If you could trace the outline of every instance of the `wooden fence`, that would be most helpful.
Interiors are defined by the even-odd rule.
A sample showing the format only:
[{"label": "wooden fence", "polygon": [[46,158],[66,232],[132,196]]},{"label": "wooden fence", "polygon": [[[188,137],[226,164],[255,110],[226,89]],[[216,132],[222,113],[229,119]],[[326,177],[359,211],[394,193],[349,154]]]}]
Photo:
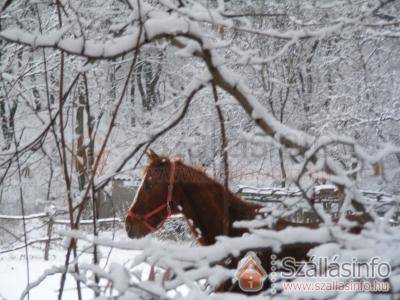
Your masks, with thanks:
[{"label": "wooden fence", "polygon": [[[70,220],[56,218],[67,213],[64,211],[56,211],[52,213],[45,212],[27,215],[24,216],[20,215],[0,215],[0,220],[18,221],[27,220],[42,220],[43,223],[47,224],[47,236],[43,238],[37,239],[31,241],[27,241],[27,245],[31,245],[37,243],[45,243],[44,258],[47,261],[49,257],[50,245],[52,241],[62,240],[59,237],[53,238],[53,229],[55,225],[63,225],[65,226],[70,224]],[[120,223],[122,220],[119,218],[103,218],[95,220],[98,225],[107,224],[111,224]],[[25,243],[23,245],[19,245],[9,249],[0,250],[0,254],[10,252],[24,248],[26,246]],[[94,220],[82,220],[78,223],[81,225],[92,225]]]},{"label": "wooden fence", "polygon": [[[239,186],[237,192],[238,196],[247,201],[251,201],[263,204],[268,204],[279,205],[288,199],[298,198],[300,201],[303,197],[301,191],[295,189],[291,190],[284,188],[269,187],[267,188],[259,188],[247,186]],[[338,217],[343,200],[343,196],[335,186],[331,185],[314,186],[314,204],[320,204],[326,212],[330,214],[334,217]],[[394,205],[400,205],[394,200],[394,196],[390,194],[382,192],[366,191],[361,191],[362,195],[374,204],[374,207],[378,215],[383,215],[388,209]],[[317,221],[318,219],[313,211],[300,206],[296,213],[291,218],[292,221],[302,223],[312,223]],[[397,211],[390,222],[394,226],[399,225],[400,213],[400,208],[397,206]],[[354,212],[348,209],[347,214],[353,214]]]}]

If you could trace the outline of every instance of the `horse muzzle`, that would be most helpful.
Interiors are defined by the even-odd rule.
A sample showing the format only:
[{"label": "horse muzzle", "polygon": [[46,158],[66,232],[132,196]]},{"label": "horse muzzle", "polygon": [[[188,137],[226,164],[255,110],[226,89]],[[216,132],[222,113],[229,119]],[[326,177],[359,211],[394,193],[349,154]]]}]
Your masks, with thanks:
[{"label": "horse muzzle", "polygon": [[125,229],[128,236],[131,239],[144,237],[148,232],[147,233],[144,227],[143,229],[143,225],[138,222],[135,222],[132,217],[128,216],[127,216],[125,220]]}]

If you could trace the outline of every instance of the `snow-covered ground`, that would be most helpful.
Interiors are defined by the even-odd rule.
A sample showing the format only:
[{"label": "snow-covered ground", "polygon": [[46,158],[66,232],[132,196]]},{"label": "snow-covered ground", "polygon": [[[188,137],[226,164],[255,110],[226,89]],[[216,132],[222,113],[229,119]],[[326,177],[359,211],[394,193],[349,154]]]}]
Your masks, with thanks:
[{"label": "snow-covered ground", "polygon": [[[6,299],[9,300],[19,299],[27,284],[27,274],[26,267],[25,250],[24,249],[0,255],[0,300]],[[50,250],[50,257],[48,262],[43,259],[43,251],[36,246],[34,247],[29,247],[29,259],[30,283],[36,280],[48,269],[55,266],[61,267],[64,263],[66,250],[59,246]],[[31,300],[55,299],[57,298],[61,275],[57,274],[48,277],[39,285],[31,290],[30,295]],[[130,250],[130,251],[115,249],[101,248],[99,249],[102,256],[101,262],[101,266],[109,266],[114,263],[125,265],[141,252]],[[67,275],[67,277],[63,299],[68,300],[77,298],[75,281],[71,275]],[[85,286],[81,286],[84,299],[93,299],[93,292]],[[92,255],[88,253],[81,253],[79,260],[82,263],[90,263],[92,260]],[[143,277],[148,276],[149,270],[148,266],[142,265],[141,271]],[[118,238],[122,238],[123,232],[118,232]],[[108,254],[110,259],[107,260]]]},{"label": "snow-covered ground", "polygon": [[[18,299],[25,288],[27,284],[26,269],[26,263],[24,255],[22,251],[19,251],[10,255],[6,255],[0,258],[0,293],[1,299]],[[48,269],[55,265],[60,266],[62,263],[62,251],[54,251],[50,261],[44,261],[42,255],[37,251],[31,251],[29,268],[30,266],[30,279],[35,280],[47,269]],[[55,299],[57,295],[57,289],[60,283],[60,275],[54,275],[49,277],[40,285],[32,290],[30,295],[30,299]],[[68,299],[76,299],[76,292],[73,290],[74,286],[74,282],[68,274],[66,283],[65,298]],[[85,295],[88,291],[84,291]]]},{"label": "snow-covered ground", "polygon": [[[0,237],[0,300],[8,300],[19,299],[22,293],[27,286],[27,280],[26,257],[24,248],[14,251],[5,253],[1,252],[23,245],[22,241],[15,242],[15,240],[5,233]],[[62,245],[68,245],[68,239],[51,243],[49,261],[44,261],[44,243],[34,243],[28,249],[30,283],[36,282],[43,273],[51,268],[64,266],[66,250]],[[105,247],[99,247],[100,266],[107,270],[112,265],[123,266],[142,281],[149,280],[150,265],[142,263],[132,268],[131,263],[141,251],[127,250]],[[160,230],[148,237],[168,244],[173,243],[193,245],[193,241],[191,237],[190,232],[182,218],[178,215],[170,218],[166,221]],[[30,300],[40,299],[57,299],[61,276],[59,273],[48,277],[30,291]],[[43,226],[43,221],[36,219],[29,219],[27,223],[28,240],[42,240],[46,235],[47,226]],[[122,241],[129,240],[122,226],[117,225],[115,229],[105,228],[99,232],[99,237],[109,240],[117,240]],[[88,265],[92,263],[92,245],[80,240],[78,244],[78,256],[79,265]],[[67,276],[63,299],[77,299],[76,282],[71,274]],[[19,222],[3,222],[2,226],[20,238],[23,238]],[[83,299],[93,299],[93,291],[82,284]],[[58,225],[54,230],[54,237],[62,236],[61,232],[68,231],[66,227]],[[85,232],[92,234],[87,227]],[[104,286],[109,282],[105,282],[101,285]],[[185,291],[180,289],[181,293]],[[157,272],[162,270],[156,269]]]}]

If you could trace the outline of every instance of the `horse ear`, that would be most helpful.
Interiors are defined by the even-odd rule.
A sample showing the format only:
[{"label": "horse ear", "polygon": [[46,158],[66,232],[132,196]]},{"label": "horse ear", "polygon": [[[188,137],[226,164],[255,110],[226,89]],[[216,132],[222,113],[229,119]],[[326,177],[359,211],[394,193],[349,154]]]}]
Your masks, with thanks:
[{"label": "horse ear", "polygon": [[150,160],[154,161],[155,160],[159,159],[159,156],[151,149],[149,149],[146,153]]}]

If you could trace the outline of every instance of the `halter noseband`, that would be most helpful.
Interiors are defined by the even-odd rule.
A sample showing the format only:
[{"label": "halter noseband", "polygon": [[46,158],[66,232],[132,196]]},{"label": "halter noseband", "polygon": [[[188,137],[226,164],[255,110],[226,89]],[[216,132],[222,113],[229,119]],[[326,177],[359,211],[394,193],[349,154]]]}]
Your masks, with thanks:
[{"label": "halter noseband", "polygon": [[175,161],[171,161],[171,169],[169,181],[168,186],[168,192],[167,196],[166,203],[162,204],[156,208],[144,215],[136,213],[133,210],[129,209],[126,215],[135,218],[140,221],[152,232],[156,231],[159,228],[156,228],[149,223],[148,220],[159,213],[160,212],[165,208],[167,209],[167,216],[162,220],[161,225],[166,219],[172,215],[172,210],[170,204],[172,202],[174,183],[175,179],[176,163]]}]

